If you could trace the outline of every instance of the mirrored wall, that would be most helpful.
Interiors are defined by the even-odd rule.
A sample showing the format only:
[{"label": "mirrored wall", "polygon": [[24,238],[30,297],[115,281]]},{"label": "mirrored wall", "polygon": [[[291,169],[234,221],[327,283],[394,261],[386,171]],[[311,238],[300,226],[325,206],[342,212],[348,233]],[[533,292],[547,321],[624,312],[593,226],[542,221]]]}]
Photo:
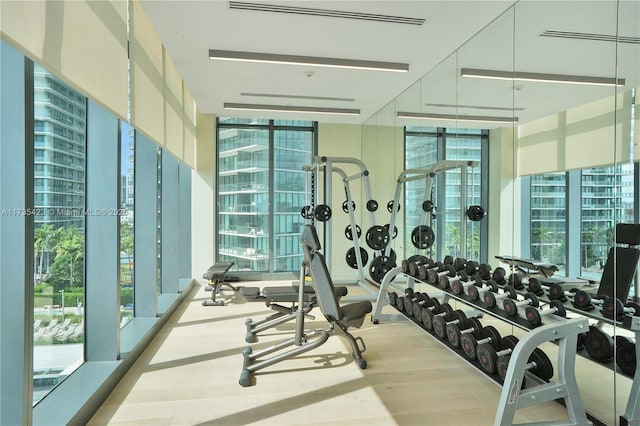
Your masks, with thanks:
[{"label": "mirrored wall", "polygon": [[[435,259],[463,254],[468,259],[509,270],[509,266],[495,257],[529,259],[556,269],[553,277],[564,283],[577,283],[565,290],[582,287],[597,294],[609,256],[612,281],[611,295],[625,303],[635,297],[637,282],[626,278],[623,262],[611,248],[627,241],[615,228],[620,223],[639,223],[640,183],[638,168],[640,131],[638,91],[640,87],[640,3],[636,1],[519,1],[364,123],[362,127],[362,160],[374,170],[382,161],[387,171],[390,155],[394,156],[395,176],[390,171],[375,184],[382,197],[394,198],[395,177],[405,169],[428,169],[438,162],[470,160],[466,174],[455,168],[439,174],[429,193],[417,184],[407,185],[403,192],[404,222],[398,225],[405,238],[394,240],[394,250],[405,258],[422,252],[411,245],[411,230],[425,219],[437,234],[430,254]],[[617,424],[631,406],[633,375],[616,357],[616,350],[634,354],[635,331],[621,321],[603,320],[598,308],[590,311],[572,309],[569,296],[567,317],[586,317],[589,326],[598,329],[604,342],[610,344],[613,352],[597,360],[583,348],[578,349],[575,364],[577,383],[588,415],[606,424]],[[527,330],[499,320],[502,334],[526,335]],[[472,205],[482,206],[485,214],[479,221],[471,220],[463,213]],[[558,351],[558,346],[551,343],[543,347],[553,361]],[[422,202],[433,201],[434,211],[423,215]],[[467,177],[462,191],[461,178]]]}]

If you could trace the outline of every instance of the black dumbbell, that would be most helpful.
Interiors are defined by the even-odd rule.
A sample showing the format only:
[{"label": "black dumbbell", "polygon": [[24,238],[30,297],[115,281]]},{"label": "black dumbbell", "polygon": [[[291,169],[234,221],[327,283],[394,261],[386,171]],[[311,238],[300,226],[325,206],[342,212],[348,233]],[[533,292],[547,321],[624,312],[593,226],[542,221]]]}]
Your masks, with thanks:
[{"label": "black dumbbell", "polygon": [[420,255],[414,255],[405,260],[402,260],[401,265],[401,269],[403,273],[411,275],[411,265],[414,264],[415,271],[417,271],[417,265],[426,264],[430,259],[424,256]]},{"label": "black dumbbell", "polygon": [[447,270],[447,266],[442,262],[437,261],[430,264],[418,265],[418,278],[423,281],[428,281],[429,277],[429,271],[434,270],[437,272]]},{"label": "black dumbbell", "polygon": [[[429,268],[434,266],[435,262],[430,258],[426,258],[425,262],[414,262],[409,264],[409,275],[424,280],[426,279],[426,270]],[[420,276],[420,267],[423,267],[424,272],[425,276]]]},{"label": "black dumbbell", "polygon": [[603,295],[593,295],[583,290],[577,290],[573,298],[573,305],[578,308],[585,309],[592,309],[596,306],[601,306],[608,297],[609,296]]},{"label": "black dumbbell", "polygon": [[468,276],[472,276],[477,273],[479,265],[479,263],[475,261],[467,261],[466,265],[465,266],[465,272],[466,272]]},{"label": "black dumbbell", "polygon": [[[474,278],[476,282],[476,285],[467,289],[467,293],[471,300],[479,300],[481,295],[485,292],[490,291],[496,294],[499,290],[499,285],[492,279],[485,281],[482,280],[478,274]],[[480,285],[477,284],[480,283]]]},{"label": "black dumbbell", "polygon": [[614,342],[612,337],[599,328],[594,326],[590,326],[585,342],[585,349],[589,356],[595,360],[600,362],[607,363],[614,357]]},{"label": "black dumbbell", "polygon": [[618,321],[622,320],[625,315],[636,316],[640,316],[640,304],[633,302],[629,302],[625,304],[619,299],[609,298],[604,301],[601,308],[601,312],[604,317],[610,319],[614,319]]},{"label": "black dumbbell", "polygon": [[563,304],[558,300],[552,300],[550,303],[550,308],[543,310],[530,306],[525,309],[525,315],[530,324],[534,326],[539,326],[542,322],[542,316],[554,315],[562,317],[566,317],[566,310]]},{"label": "black dumbbell", "polygon": [[492,279],[493,279],[491,266],[488,264],[480,264],[477,269],[477,274],[485,281]]},{"label": "black dumbbell", "polygon": [[388,296],[389,302],[390,305],[396,307],[397,305],[398,294],[395,292],[388,292]]},{"label": "black dumbbell", "polygon": [[477,318],[469,318],[466,322],[458,324],[448,324],[446,328],[447,338],[450,344],[455,348],[460,348],[461,344],[461,335],[472,333],[476,339],[481,339],[483,336],[483,326]]},{"label": "black dumbbell", "polygon": [[503,293],[498,294],[491,292],[487,292],[483,293],[483,299],[488,308],[492,308],[496,306],[499,301],[508,298],[517,299],[517,292],[513,287],[509,286],[505,286],[503,289]]},{"label": "black dumbbell", "polygon": [[577,291],[577,288],[570,289],[569,291],[565,291],[561,285],[553,283],[549,285],[548,294],[549,300],[559,300],[565,302],[569,298],[573,299]]},{"label": "black dumbbell", "polygon": [[525,299],[521,301],[517,301],[516,299],[510,299],[508,298],[503,301],[503,308],[506,313],[510,316],[516,316],[518,313],[518,308],[525,306],[539,307],[539,301],[536,295],[530,292],[525,294]]},{"label": "black dumbbell", "polygon": [[439,299],[434,298],[430,298],[426,293],[422,293],[422,298],[414,303],[413,310],[413,314],[415,319],[422,325],[423,318],[423,313],[425,309],[432,310],[438,310],[440,305]]},{"label": "black dumbbell", "polygon": [[438,306],[438,308],[430,309],[422,309],[422,323],[427,330],[433,330],[433,322],[434,318],[439,317],[443,317],[447,320],[451,319],[455,314],[455,310],[447,303],[443,303]]},{"label": "black dumbbell", "polygon": [[398,309],[402,310],[408,314],[409,316],[413,316],[413,303],[417,300],[420,293],[415,292],[413,288],[405,288],[405,297],[399,297],[398,304],[402,303],[402,307],[398,306]]},{"label": "black dumbbell", "polygon": [[477,280],[473,277],[469,277],[466,271],[462,270],[463,271],[459,271],[457,277],[452,277],[444,276],[440,278],[440,286],[438,287],[445,289],[450,287],[454,294],[460,295],[464,293],[467,288],[477,285]]},{"label": "black dumbbell", "polygon": [[509,277],[507,281],[507,284],[513,287],[517,290],[523,290],[524,286],[522,282],[522,275],[516,272],[513,272]]},{"label": "black dumbbell", "polygon": [[491,275],[491,278],[498,283],[499,287],[507,284],[506,277],[506,271],[503,267],[498,267],[493,270],[493,271]]},{"label": "black dumbbell", "polygon": [[549,286],[545,285],[542,284],[538,279],[534,277],[530,277],[528,281],[527,287],[529,292],[531,292],[537,295],[538,296],[543,296],[545,292],[549,290]]},{"label": "black dumbbell", "polygon": [[430,284],[434,285],[438,284],[441,276],[447,275],[454,278],[457,274],[457,272],[453,265],[445,265],[443,269],[439,270],[433,269],[429,269],[427,272],[427,279],[426,281]]},{"label": "black dumbbell", "polygon": [[[528,360],[527,364],[525,366],[525,370],[547,382],[553,377],[554,371],[553,366],[548,356],[540,348],[535,348]],[[499,357],[496,363],[496,367],[500,382],[504,382],[506,376],[508,371],[508,367],[511,356],[511,354],[505,355]],[[524,388],[524,376],[521,388]]]},{"label": "black dumbbell", "polygon": [[511,335],[502,338],[500,343],[499,348],[489,343],[480,343],[477,347],[477,358],[480,363],[480,365],[484,371],[490,374],[495,374],[497,371],[497,361],[499,357],[511,354],[518,342],[518,337]]},{"label": "black dumbbell", "polygon": [[616,336],[616,343],[615,358],[617,367],[625,374],[631,377],[635,377],[636,366],[637,362],[636,355],[636,344],[627,338],[622,336]]},{"label": "black dumbbell", "polygon": [[493,346],[498,351],[501,347],[501,335],[495,327],[488,325],[483,328],[482,333],[482,338],[478,339],[476,337],[473,333],[469,333],[461,335],[460,340],[460,344],[466,357],[471,360],[475,360],[477,357],[477,350],[478,345],[487,343]]},{"label": "black dumbbell", "polygon": [[448,320],[442,316],[434,316],[432,323],[433,331],[439,338],[443,339],[447,339],[447,326],[451,324],[465,324],[466,326],[466,321],[470,318],[482,318],[483,314],[480,312],[473,312],[473,314],[468,317],[464,311],[460,310],[455,310]]}]

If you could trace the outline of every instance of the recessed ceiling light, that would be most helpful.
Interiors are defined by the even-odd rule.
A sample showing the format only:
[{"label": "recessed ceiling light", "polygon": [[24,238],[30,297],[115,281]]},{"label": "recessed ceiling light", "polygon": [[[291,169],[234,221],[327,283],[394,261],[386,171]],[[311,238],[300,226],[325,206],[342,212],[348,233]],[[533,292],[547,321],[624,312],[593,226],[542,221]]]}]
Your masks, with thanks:
[{"label": "recessed ceiling light", "polygon": [[240,93],[241,96],[258,97],[282,98],[297,99],[316,100],[337,101],[341,101],[352,102],[356,99],[350,98],[333,97],[317,96],[296,95],[286,94],[280,94],[258,93],[251,93],[244,92]]},{"label": "recessed ceiling light", "polygon": [[275,54],[249,52],[227,51],[211,49],[209,52],[209,58],[213,60],[241,61],[246,62],[271,63],[278,64],[300,65],[337,68],[358,69],[383,71],[398,72],[408,72],[409,68],[408,64],[401,63],[361,60],[318,57]]}]

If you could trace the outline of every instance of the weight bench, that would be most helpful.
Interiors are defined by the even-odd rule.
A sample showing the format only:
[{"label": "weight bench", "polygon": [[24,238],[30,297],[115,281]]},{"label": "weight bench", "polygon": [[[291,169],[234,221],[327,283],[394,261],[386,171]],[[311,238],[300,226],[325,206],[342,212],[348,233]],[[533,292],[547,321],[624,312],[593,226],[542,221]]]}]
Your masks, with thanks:
[{"label": "weight bench", "polygon": [[[358,362],[360,368],[365,369],[367,364],[362,354],[367,349],[361,337],[355,337],[348,332],[349,327],[360,327],[364,322],[366,315],[372,311],[371,302],[367,301],[354,302],[344,306],[340,306],[324,257],[318,250],[321,246],[314,226],[307,223],[301,236],[301,242],[304,254],[303,269],[309,271],[319,306],[329,325],[328,329],[316,330],[305,333],[303,311],[299,308],[296,313],[296,336],[255,352],[249,346],[243,352],[244,361],[239,381],[240,386],[246,387],[255,384],[255,373],[265,368],[319,347],[327,341],[329,337],[336,333],[348,340],[352,349],[352,355]],[[301,282],[304,282],[304,273],[301,273]],[[262,359],[269,354],[273,356]],[[298,294],[302,298],[302,292]]]},{"label": "weight bench", "polygon": [[216,298],[223,286],[229,287],[231,289],[235,292],[239,292],[238,288],[225,281],[225,276],[234,264],[234,262],[217,262],[210,267],[203,275],[203,279],[208,280],[208,283],[211,288],[211,300],[206,300],[202,302],[202,306],[224,306],[224,301],[216,300]]},{"label": "weight bench", "polygon": [[[255,322],[250,318],[245,321],[247,331],[245,339],[246,343],[254,343],[256,340],[256,334],[268,329],[290,321],[295,319],[297,315],[299,295],[299,286],[288,286],[266,287],[261,290],[257,287],[242,287],[239,292],[240,296],[249,302],[253,302],[264,301],[267,306],[276,311],[275,313],[261,320]],[[308,314],[312,310],[317,306],[317,300],[313,286],[305,285],[303,292],[303,302],[302,309],[304,317],[315,318]],[[347,294],[348,291],[346,287],[335,287],[336,297],[339,299]],[[291,307],[284,306],[280,303],[291,303]]]},{"label": "weight bench", "polygon": [[559,270],[557,265],[539,262],[532,260],[519,258],[512,256],[495,256],[495,258],[510,266],[513,271],[517,270],[524,274],[529,275],[536,273],[540,273],[545,277],[550,277],[553,275]]}]

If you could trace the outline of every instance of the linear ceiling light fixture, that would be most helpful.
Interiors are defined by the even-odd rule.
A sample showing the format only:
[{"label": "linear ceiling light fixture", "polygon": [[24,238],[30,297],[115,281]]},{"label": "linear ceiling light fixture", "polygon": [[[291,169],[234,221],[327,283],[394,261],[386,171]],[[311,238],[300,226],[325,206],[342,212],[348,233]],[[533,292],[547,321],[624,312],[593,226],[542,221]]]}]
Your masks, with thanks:
[{"label": "linear ceiling light fixture", "polygon": [[319,16],[325,17],[342,18],[382,22],[401,24],[418,25],[422,25],[426,20],[422,18],[417,18],[397,16],[335,10],[270,4],[235,1],[229,1],[229,5],[231,9],[249,10],[253,11],[274,12],[293,14]]},{"label": "linear ceiling light fixture", "polygon": [[287,94],[279,94],[259,93],[255,93],[241,92],[240,96],[257,97],[285,98],[292,99],[319,100],[351,102],[355,101],[355,99],[351,98],[332,97],[318,96],[295,95]]},{"label": "linear ceiling light fixture", "polygon": [[276,105],[255,104],[233,103],[224,103],[224,108],[231,110],[267,111],[274,112],[312,113],[329,114],[340,115],[360,115],[360,109],[333,108],[325,107],[286,106]]},{"label": "linear ceiling light fixture", "polygon": [[449,121],[483,122],[502,123],[518,123],[518,117],[507,117],[485,116],[463,115],[441,114],[407,112],[406,112],[397,112],[397,118],[418,119],[444,120]]},{"label": "linear ceiling light fixture", "polygon": [[571,84],[593,85],[606,86],[625,86],[625,79],[619,79],[604,77],[583,76],[525,72],[518,72],[476,69],[468,68],[461,68],[461,76],[466,77],[488,79],[506,80],[513,81],[513,80]]},{"label": "linear ceiling light fixture", "polygon": [[640,44],[640,37],[624,36],[619,36],[607,34],[589,33],[573,32],[550,30],[546,30],[539,36],[586,40],[598,41],[616,42],[634,44]]},{"label": "linear ceiling light fixture", "polygon": [[221,60],[250,62],[284,64],[314,66],[325,67],[373,70],[397,72],[408,72],[409,68],[408,64],[401,63],[332,58],[290,55],[247,52],[216,50],[212,49],[208,51],[210,60]]}]

